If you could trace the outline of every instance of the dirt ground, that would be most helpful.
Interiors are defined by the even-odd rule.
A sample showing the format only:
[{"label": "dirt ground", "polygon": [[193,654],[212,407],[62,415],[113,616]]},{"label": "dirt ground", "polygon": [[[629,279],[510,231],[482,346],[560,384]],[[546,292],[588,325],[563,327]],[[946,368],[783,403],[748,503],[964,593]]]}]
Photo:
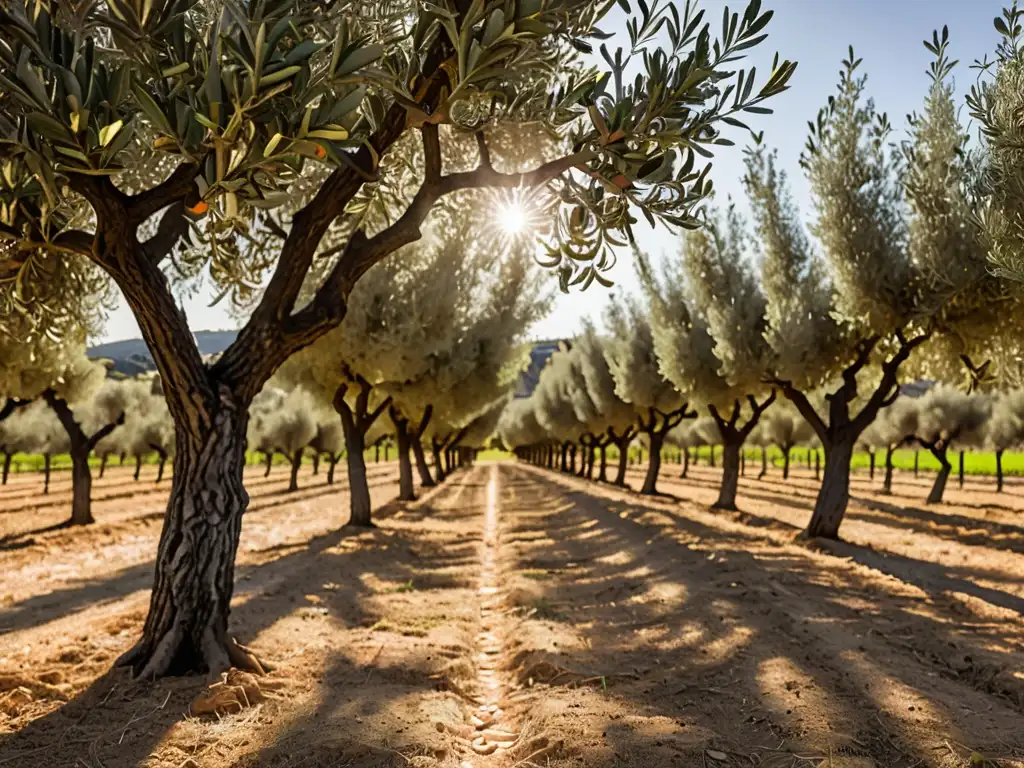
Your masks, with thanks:
[{"label": "dirt ground", "polygon": [[[741,482],[738,514],[712,513],[717,471],[697,466],[683,483],[669,464],[656,499],[521,465],[480,463],[409,503],[397,503],[397,469],[390,463],[370,467],[378,529],[356,534],[338,528],[348,515],[344,472],[332,489],[305,473],[298,494],[285,494],[286,471],[246,477],[252,503],[243,523],[232,631],[274,669],[259,680],[236,675],[212,689],[199,677],[140,684],[110,663],[132,644],[142,625],[166,487],[155,488],[152,469],[136,484],[128,470],[112,470],[95,486],[97,524],[84,531],[34,532],[60,522],[68,514],[69,491],[56,480],[47,500],[36,477],[18,477],[0,493],[0,766],[114,768],[302,768],[393,766],[495,768],[635,766],[877,768],[1024,766],[1023,486],[989,495],[973,477],[963,492],[951,486],[948,505],[924,508],[927,480],[899,476],[895,495],[883,497],[858,475],[842,544],[810,545],[793,540],[813,504],[813,479],[802,469],[785,485],[777,475]],[[201,705],[224,693],[228,707],[203,715]]]}]

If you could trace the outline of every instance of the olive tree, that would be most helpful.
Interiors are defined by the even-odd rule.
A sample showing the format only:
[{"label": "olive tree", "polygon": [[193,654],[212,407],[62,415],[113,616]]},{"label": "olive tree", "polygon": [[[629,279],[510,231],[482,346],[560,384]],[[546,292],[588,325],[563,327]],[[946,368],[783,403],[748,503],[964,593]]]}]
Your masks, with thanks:
[{"label": "olive tree", "polygon": [[918,399],[902,396],[893,403],[881,411],[876,420],[869,429],[873,436],[873,443],[885,449],[885,470],[882,493],[890,494],[892,490],[893,464],[893,454],[896,449],[914,440],[918,430],[921,403]]},{"label": "olive tree", "polygon": [[[866,80],[855,72],[861,63],[851,52],[843,62],[838,92],[813,125],[801,163],[807,171],[818,215],[814,231],[822,246],[828,266],[814,256],[773,155],[758,146],[748,154],[745,181],[753,205],[764,256],[762,272],[768,310],[768,341],[777,355],[770,378],[813,428],[825,452],[824,475],[806,535],[836,538],[849,500],[850,462],[859,437],[898,394],[900,368],[930,336],[935,304],[918,275],[910,252],[897,153],[888,148],[889,123],[864,96]],[[824,387],[825,407],[817,409],[807,394]]]},{"label": "olive tree", "polygon": [[813,431],[805,418],[793,407],[776,406],[765,414],[764,419],[763,440],[766,445],[775,445],[781,451],[783,459],[783,479],[788,479],[790,467],[791,454],[794,447],[804,443],[811,438]]},{"label": "olive tree", "polygon": [[609,333],[609,341],[605,349],[606,360],[615,383],[617,396],[633,405],[638,414],[638,432],[647,436],[650,454],[648,468],[641,490],[641,494],[654,494],[661,463],[661,451],[667,435],[686,418],[696,418],[696,412],[688,409],[688,401],[663,374],[656,350],[652,320],[657,323],[657,317],[651,318],[636,300],[631,297],[615,302],[608,307],[605,320]]},{"label": "olive tree", "polygon": [[[615,2],[584,0],[443,0],[439,3],[288,0],[243,3],[206,0],[89,0],[72,4],[14,0],[0,12],[0,120],[4,135],[0,197],[0,229],[9,240],[0,262],[0,279],[30,271],[40,256],[94,262],[120,287],[159,368],[177,433],[174,477],[144,637],[121,661],[146,677],[184,671],[260,666],[227,634],[234,557],[247,498],[242,483],[247,407],[283,361],[341,323],[352,288],[371,266],[420,236],[420,226],[436,201],[465,188],[537,188],[550,192],[550,261],[564,283],[593,281],[610,262],[604,246],[629,236],[632,208],[667,223],[684,222],[710,186],[695,157],[722,141],[720,126],[784,89],[795,65],[779,61],[762,87],[734,61],[760,42],[771,15],[753,0],[744,13],[727,14],[721,40],[714,39],[698,8],[653,0],[629,13],[627,50],[606,53],[607,70],[584,68],[575,57],[606,36],[597,25]],[[204,364],[163,267],[186,233],[191,235],[186,274],[208,272],[226,293],[242,297],[269,271],[260,299],[234,343],[211,365]],[[423,172],[413,180],[404,211],[378,230],[364,228],[360,202],[378,195],[403,168],[412,137],[422,143]],[[490,143],[536,124],[562,136],[558,153],[524,171],[491,164]],[[475,137],[480,150],[466,171],[443,167],[441,145],[454,132]],[[342,239],[309,302],[299,296],[327,235]],[[631,58],[642,55],[647,63],[639,77],[624,77]],[[69,208],[89,207],[89,223],[73,227]],[[156,216],[152,237],[138,234]]]},{"label": "olive tree", "polygon": [[513,399],[503,408],[497,423],[495,431],[504,445],[530,461],[552,467],[554,454],[551,438],[538,421],[532,397],[519,397]]},{"label": "olive tree", "polygon": [[918,404],[916,439],[923,447],[927,448],[940,463],[940,467],[926,503],[941,503],[952,466],[947,457],[949,448],[953,445],[971,445],[983,438],[985,426],[992,413],[992,401],[987,395],[967,394],[946,385],[940,385],[931,389]]},{"label": "olive tree", "polygon": [[775,400],[775,390],[762,383],[771,365],[772,350],[765,340],[765,300],[760,283],[744,252],[745,236],[735,208],[730,206],[722,217],[710,216],[706,227],[688,233],[683,242],[682,259],[666,266],[663,290],[651,276],[648,268],[643,268],[644,282],[651,300],[655,345],[662,372],[680,392],[706,407],[716,425],[723,451],[723,472],[715,508],[734,511],[743,445],[764,413]]}]

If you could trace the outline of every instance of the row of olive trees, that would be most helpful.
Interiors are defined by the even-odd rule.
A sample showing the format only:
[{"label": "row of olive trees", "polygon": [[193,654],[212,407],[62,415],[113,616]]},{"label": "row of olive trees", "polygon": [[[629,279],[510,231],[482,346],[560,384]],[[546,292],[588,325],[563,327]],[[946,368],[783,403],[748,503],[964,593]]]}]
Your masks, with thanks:
[{"label": "row of olive trees", "polygon": [[[520,189],[544,210],[549,263],[565,286],[604,280],[612,244],[628,240],[638,211],[657,223],[692,224],[695,208],[711,189],[701,157],[726,141],[719,131],[785,89],[796,65],[782,60],[758,86],[735,62],[762,40],[771,15],[755,0],[742,12],[728,14],[719,35],[696,6],[659,1],[623,5],[629,18],[617,52],[608,51],[596,69],[578,58],[609,37],[599,25],[616,3],[567,0],[444,0],[438,3],[268,2],[219,5],[153,0],[142,14],[131,5],[42,3],[14,0],[0,8],[0,163],[0,287],[0,323],[6,332],[28,311],[38,331],[50,331],[108,278],[119,286],[159,369],[175,432],[174,476],[157,563],[150,617],[138,646],[122,660],[143,676],[252,664],[230,636],[227,620],[241,520],[248,499],[242,484],[249,406],[284,361],[340,327],[370,269],[418,238],[434,205],[470,189]],[[239,304],[255,298],[236,342],[212,365],[202,360],[176,296],[202,276]],[[396,390],[394,415],[403,445],[425,419],[426,406],[403,410]],[[354,376],[340,400],[357,409],[363,385]],[[443,445],[449,417],[432,415],[426,425]],[[652,64],[634,78],[630,62],[642,56]]]},{"label": "row of olive trees", "polygon": [[[755,243],[733,207],[707,214],[703,227],[685,233],[679,261],[670,261],[658,275],[642,254],[636,253],[645,302],[627,299],[613,305],[606,319],[607,335],[600,342],[615,397],[627,406],[628,423],[617,426],[615,435],[641,432],[650,446],[650,459],[642,493],[655,493],[663,443],[683,419],[706,412],[716,425],[722,447],[723,473],[716,507],[734,509],[742,448],[779,392],[795,408],[824,452],[825,466],[807,535],[836,537],[848,503],[851,458],[880,413],[896,402],[901,377],[928,377],[949,381],[966,371],[972,388],[991,385],[992,360],[1005,387],[1015,384],[1021,319],[1019,292],[988,269],[989,246],[978,222],[978,199],[971,186],[974,170],[964,149],[966,134],[956,118],[944,32],[928,45],[936,56],[923,112],[910,117],[906,141],[894,145],[888,120],[876,112],[852,49],[843,63],[838,90],[813,123],[802,160],[818,216],[811,227],[821,251],[813,249],[774,154],[759,146],[747,151],[745,183],[754,215]],[[571,349],[549,365],[533,397],[514,406],[503,435],[512,446],[592,441],[608,431],[604,422],[613,411],[594,408],[595,394],[573,370],[582,367]],[[759,253],[760,275],[748,255],[752,244]],[[929,446],[937,438],[921,435],[914,438]]]}]

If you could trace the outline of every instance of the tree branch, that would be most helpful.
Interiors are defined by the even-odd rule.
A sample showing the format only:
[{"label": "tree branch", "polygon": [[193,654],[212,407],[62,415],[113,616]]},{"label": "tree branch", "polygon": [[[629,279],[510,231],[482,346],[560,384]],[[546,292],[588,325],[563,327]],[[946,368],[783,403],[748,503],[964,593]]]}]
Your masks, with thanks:
[{"label": "tree branch", "polygon": [[88,438],[88,449],[91,453],[96,445],[102,440],[108,436],[116,429],[124,424],[126,416],[123,411],[115,421],[104,426]]},{"label": "tree branch", "polygon": [[779,387],[787,399],[791,401],[803,417],[812,427],[826,450],[830,448],[832,442],[829,428],[806,396],[794,387],[791,382],[784,380],[772,380],[772,383]]},{"label": "tree branch", "polygon": [[169,206],[161,218],[156,231],[152,237],[142,243],[143,250],[151,263],[158,264],[168,257],[180,240],[188,234],[189,228],[185,201],[177,201]]},{"label": "tree branch", "polygon": [[489,170],[493,170],[492,162],[489,149],[486,142],[486,139],[482,130],[479,130],[474,133],[479,154],[481,167]]},{"label": "tree branch", "polygon": [[154,214],[175,203],[194,203],[199,201],[199,192],[194,182],[203,164],[194,164],[185,162],[178,165],[164,181],[148,190],[127,198],[125,205],[129,219],[129,225],[134,228],[143,223]]},{"label": "tree branch", "polygon": [[427,122],[422,126],[421,131],[425,162],[425,183],[429,185],[435,185],[440,183],[442,176],[442,158],[439,137],[439,130],[436,124]]}]

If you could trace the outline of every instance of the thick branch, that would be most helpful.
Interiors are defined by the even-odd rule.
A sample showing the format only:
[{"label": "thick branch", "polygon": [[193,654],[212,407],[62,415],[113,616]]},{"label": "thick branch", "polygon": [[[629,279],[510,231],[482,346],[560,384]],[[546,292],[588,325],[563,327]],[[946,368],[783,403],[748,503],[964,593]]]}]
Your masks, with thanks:
[{"label": "thick branch", "polygon": [[199,195],[195,180],[202,165],[182,162],[163,182],[152,188],[128,198],[126,204],[130,226],[137,227],[155,214],[173,204],[186,202],[193,203],[199,201]]},{"label": "thick branch", "polygon": [[123,411],[115,421],[104,426],[88,438],[88,448],[91,453],[97,444],[112,433],[116,429],[124,424],[125,420],[125,414]]},{"label": "thick branch", "polygon": [[169,206],[161,218],[156,231],[153,236],[141,245],[151,263],[158,264],[168,257],[180,240],[187,236],[189,229],[186,208],[184,201],[178,201]]},{"label": "thick branch", "polygon": [[825,449],[830,448],[832,443],[829,428],[806,396],[794,387],[791,382],[782,380],[772,381],[781,389],[786,398],[791,401],[806,421],[811,425]]}]

